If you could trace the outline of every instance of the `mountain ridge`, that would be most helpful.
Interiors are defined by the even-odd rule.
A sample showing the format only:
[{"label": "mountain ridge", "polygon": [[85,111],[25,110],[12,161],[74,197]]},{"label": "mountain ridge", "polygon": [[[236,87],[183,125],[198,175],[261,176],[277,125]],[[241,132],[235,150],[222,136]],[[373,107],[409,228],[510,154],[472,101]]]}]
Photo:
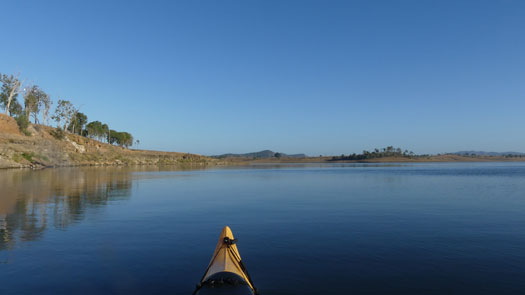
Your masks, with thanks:
[{"label": "mountain ridge", "polygon": [[270,150],[261,150],[263,151],[238,154],[234,153],[229,153],[218,155],[213,155],[209,157],[222,159],[223,158],[253,158],[257,159],[280,158],[304,158],[308,157],[304,154],[287,154],[279,152],[275,152]]}]

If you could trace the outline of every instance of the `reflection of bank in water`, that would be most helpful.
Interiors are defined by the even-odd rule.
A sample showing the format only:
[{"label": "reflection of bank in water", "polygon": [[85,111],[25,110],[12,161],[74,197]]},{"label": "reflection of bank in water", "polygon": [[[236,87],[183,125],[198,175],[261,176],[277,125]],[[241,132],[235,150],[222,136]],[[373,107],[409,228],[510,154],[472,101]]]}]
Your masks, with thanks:
[{"label": "reflection of bank in water", "polygon": [[4,238],[4,234],[7,230],[6,215],[0,215],[0,233],[2,237],[2,239]]},{"label": "reflection of bank in water", "polygon": [[75,169],[52,169],[37,171],[18,170],[14,171],[2,171],[0,179],[0,186],[8,193],[2,196],[0,218],[0,250],[12,248],[16,243],[37,240],[43,236],[49,227],[64,229],[73,224],[81,222],[89,212],[107,204],[112,200],[128,198],[131,192],[132,184],[132,174],[126,170],[115,168],[97,168]]},{"label": "reflection of bank in water", "polygon": [[1,250],[8,247],[7,246],[10,242],[10,237],[7,225],[6,217],[8,216],[4,215],[0,215],[0,250]]},{"label": "reflection of bank in water", "polygon": [[5,215],[0,215],[0,230],[5,230],[6,228]]}]

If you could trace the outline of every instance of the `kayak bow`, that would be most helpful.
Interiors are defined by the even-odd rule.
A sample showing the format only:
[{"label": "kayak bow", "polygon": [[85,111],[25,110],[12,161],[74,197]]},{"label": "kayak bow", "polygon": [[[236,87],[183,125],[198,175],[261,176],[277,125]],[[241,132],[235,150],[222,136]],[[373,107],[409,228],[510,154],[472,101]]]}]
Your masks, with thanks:
[{"label": "kayak bow", "polygon": [[231,230],[228,226],[225,226],[220,234],[219,239],[211,260],[203,276],[194,293],[199,295],[212,294],[257,294],[256,290],[246,268],[242,262],[241,258],[236,245],[237,240],[235,239]]}]

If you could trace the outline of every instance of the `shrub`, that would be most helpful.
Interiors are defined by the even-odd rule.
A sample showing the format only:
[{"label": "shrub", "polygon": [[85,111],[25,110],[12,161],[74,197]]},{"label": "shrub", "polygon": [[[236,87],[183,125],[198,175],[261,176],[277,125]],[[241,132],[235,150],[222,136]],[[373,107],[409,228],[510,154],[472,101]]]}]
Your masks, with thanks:
[{"label": "shrub", "polygon": [[36,156],[36,157],[41,159],[45,161],[49,161],[49,158],[48,157],[44,155],[39,154],[37,155]]},{"label": "shrub", "polygon": [[21,155],[23,158],[30,162],[33,162],[33,157],[36,155],[33,153],[29,153],[23,152]]},{"label": "shrub", "polygon": [[13,160],[18,163],[19,163],[24,159],[32,163],[33,162],[33,158],[35,155],[35,154],[31,152],[32,153],[23,152],[20,154],[16,154],[13,156]]},{"label": "shrub", "polygon": [[55,139],[60,140],[64,139],[65,137],[65,133],[61,128],[57,128],[55,129],[50,131],[50,135],[52,135]]},{"label": "shrub", "polygon": [[27,135],[28,135],[27,129],[29,125],[29,121],[27,115],[24,113],[23,113],[16,117],[16,121],[21,132]]}]

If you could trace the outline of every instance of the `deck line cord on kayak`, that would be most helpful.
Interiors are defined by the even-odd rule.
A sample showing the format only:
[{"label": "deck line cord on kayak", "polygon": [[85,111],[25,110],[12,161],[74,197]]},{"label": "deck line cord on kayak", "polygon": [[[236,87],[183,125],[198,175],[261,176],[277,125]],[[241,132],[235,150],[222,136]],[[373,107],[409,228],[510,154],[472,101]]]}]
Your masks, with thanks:
[{"label": "deck line cord on kayak", "polygon": [[219,253],[219,251],[217,251],[217,252],[212,258],[209,265],[208,266],[204,273],[204,274],[192,295],[195,295],[202,286],[203,281],[205,277],[213,263],[213,262]]},{"label": "deck line cord on kayak", "polygon": [[[234,252],[230,246],[237,243],[238,239],[230,239],[226,236],[223,241],[230,253],[236,258],[239,263],[239,265],[246,276],[253,290],[255,295],[258,295],[258,291],[253,282],[241,258]],[[211,260],[211,261],[204,273],[204,274],[192,295],[195,295],[203,285],[203,281],[205,277],[213,263],[212,263],[215,259],[219,253],[221,251],[217,251],[217,252]],[[223,248],[225,246],[221,246],[219,249]]]},{"label": "deck line cord on kayak", "polygon": [[250,275],[249,274],[247,269],[242,261],[242,260],[228,245],[228,249],[233,256],[236,257],[239,263],[239,265],[246,276],[251,286],[254,291],[255,295],[258,295],[258,291],[253,282]]}]

